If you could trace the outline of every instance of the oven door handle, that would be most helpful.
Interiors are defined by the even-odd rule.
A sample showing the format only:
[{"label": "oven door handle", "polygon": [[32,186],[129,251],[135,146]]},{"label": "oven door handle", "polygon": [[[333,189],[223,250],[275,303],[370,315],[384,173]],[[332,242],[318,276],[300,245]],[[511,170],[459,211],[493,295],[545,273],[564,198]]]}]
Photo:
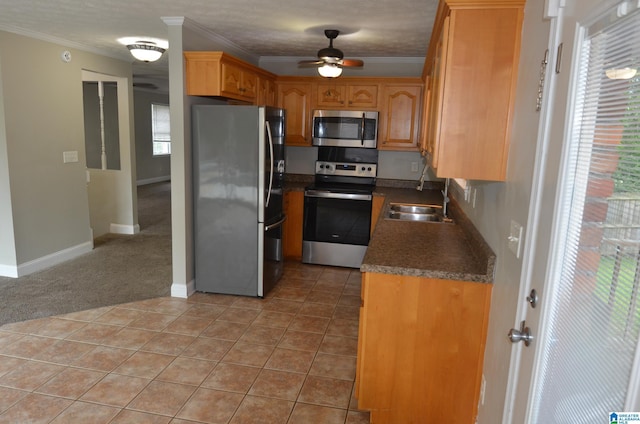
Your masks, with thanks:
[{"label": "oven door handle", "polygon": [[366,121],[365,117],[365,113],[363,111],[362,115],[361,132],[361,145],[364,146],[365,130]]},{"label": "oven door handle", "polygon": [[317,190],[306,190],[304,194],[305,197],[326,198],[338,199],[359,200],[364,200],[369,201],[372,199],[372,195],[368,194],[341,193],[337,193],[325,191]]}]

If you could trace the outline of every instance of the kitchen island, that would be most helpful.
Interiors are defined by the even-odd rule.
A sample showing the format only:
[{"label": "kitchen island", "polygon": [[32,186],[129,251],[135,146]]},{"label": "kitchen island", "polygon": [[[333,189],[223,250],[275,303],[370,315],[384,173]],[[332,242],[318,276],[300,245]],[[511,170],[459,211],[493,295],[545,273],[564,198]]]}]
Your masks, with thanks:
[{"label": "kitchen island", "polygon": [[482,379],[482,370],[495,257],[491,249],[453,201],[448,206],[453,223],[399,221],[386,218],[391,203],[443,204],[440,190],[417,191],[413,189],[376,187],[376,194],[386,197],[362,265],[362,284],[356,380],[356,394],[359,408],[371,411],[371,423],[429,423],[442,421],[474,424],[477,413]]}]

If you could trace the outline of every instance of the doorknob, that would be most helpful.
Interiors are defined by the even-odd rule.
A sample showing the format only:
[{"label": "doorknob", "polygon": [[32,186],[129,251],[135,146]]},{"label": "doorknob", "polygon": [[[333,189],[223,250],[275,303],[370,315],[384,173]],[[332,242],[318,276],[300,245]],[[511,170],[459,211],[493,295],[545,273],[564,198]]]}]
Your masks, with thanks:
[{"label": "doorknob", "polygon": [[522,320],[521,324],[520,329],[511,329],[508,334],[509,339],[512,343],[516,343],[522,341],[524,342],[525,346],[529,346],[534,338],[532,335],[529,327],[526,327],[526,322]]}]

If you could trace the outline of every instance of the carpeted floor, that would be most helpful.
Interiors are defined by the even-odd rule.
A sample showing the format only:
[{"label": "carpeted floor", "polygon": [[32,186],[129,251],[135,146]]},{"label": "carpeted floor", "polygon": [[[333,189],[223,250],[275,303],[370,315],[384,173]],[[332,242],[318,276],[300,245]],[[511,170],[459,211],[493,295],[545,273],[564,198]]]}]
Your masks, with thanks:
[{"label": "carpeted floor", "polygon": [[138,208],[140,233],[132,236],[120,235],[107,235],[95,240],[94,250],[71,261],[19,278],[0,277],[0,325],[15,322],[84,310],[93,308],[170,295],[171,275],[171,230],[170,207],[170,182],[162,182],[138,187]]}]

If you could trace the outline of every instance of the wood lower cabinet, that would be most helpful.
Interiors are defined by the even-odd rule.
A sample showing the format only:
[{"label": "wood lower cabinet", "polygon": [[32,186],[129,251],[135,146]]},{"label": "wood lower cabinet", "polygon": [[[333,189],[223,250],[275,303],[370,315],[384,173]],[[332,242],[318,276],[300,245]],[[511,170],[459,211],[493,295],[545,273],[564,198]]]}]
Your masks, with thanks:
[{"label": "wood lower cabinet", "polygon": [[311,106],[312,84],[308,82],[291,81],[293,82],[278,81],[278,107],[286,109],[285,126],[285,141],[287,145],[302,146],[311,146],[312,142],[311,135]]},{"label": "wood lower cabinet", "polygon": [[418,129],[421,116],[422,88],[423,84],[419,80],[412,84],[383,84],[378,136],[378,150],[418,150]]},{"label": "wood lower cabinet", "polygon": [[301,260],[302,256],[303,207],[304,201],[304,191],[286,191],[284,197],[284,207],[286,218],[283,228],[283,255],[287,259]]},{"label": "wood lower cabinet", "polygon": [[373,273],[363,273],[362,292],[362,306],[360,310],[356,384],[358,408],[371,411],[371,422],[377,424],[417,424],[447,422],[462,424],[474,424],[477,413],[491,292],[491,284]]}]

